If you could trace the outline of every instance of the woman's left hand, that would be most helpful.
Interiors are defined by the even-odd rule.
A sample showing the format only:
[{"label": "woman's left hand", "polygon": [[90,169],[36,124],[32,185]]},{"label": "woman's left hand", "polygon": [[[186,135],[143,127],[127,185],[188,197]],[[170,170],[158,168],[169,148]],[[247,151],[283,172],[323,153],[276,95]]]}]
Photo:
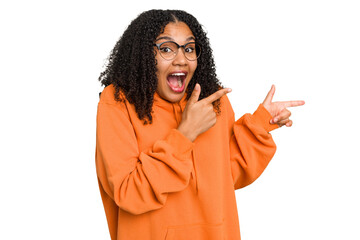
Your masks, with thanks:
[{"label": "woman's left hand", "polygon": [[272,86],[264,101],[263,100],[263,105],[273,118],[270,121],[271,124],[276,124],[280,127],[284,126],[291,127],[293,122],[289,118],[291,114],[291,112],[286,108],[292,107],[301,106],[305,104],[305,102],[301,100],[299,101],[292,101],[272,102],[272,101],[275,91],[275,87],[273,84]]}]

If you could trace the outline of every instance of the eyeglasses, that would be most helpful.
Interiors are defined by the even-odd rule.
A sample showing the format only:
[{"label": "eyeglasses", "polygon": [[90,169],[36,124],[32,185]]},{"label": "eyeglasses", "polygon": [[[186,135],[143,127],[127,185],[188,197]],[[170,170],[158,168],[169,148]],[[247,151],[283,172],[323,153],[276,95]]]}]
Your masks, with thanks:
[{"label": "eyeglasses", "polygon": [[200,45],[194,42],[190,42],[184,45],[180,45],[175,42],[171,41],[168,41],[157,44],[153,44],[158,48],[160,55],[160,56],[166,60],[173,60],[176,56],[180,47],[184,49],[184,54],[187,60],[192,61],[196,60],[200,55],[201,51],[201,49]]}]

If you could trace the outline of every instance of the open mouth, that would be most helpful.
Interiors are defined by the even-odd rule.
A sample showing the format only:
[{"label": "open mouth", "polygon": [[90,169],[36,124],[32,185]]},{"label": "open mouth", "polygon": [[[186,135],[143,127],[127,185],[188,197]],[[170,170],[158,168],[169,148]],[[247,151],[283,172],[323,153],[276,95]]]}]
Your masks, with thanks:
[{"label": "open mouth", "polygon": [[169,86],[173,91],[178,93],[183,91],[185,87],[185,81],[187,74],[186,72],[176,72],[169,74],[167,77],[167,81]]}]

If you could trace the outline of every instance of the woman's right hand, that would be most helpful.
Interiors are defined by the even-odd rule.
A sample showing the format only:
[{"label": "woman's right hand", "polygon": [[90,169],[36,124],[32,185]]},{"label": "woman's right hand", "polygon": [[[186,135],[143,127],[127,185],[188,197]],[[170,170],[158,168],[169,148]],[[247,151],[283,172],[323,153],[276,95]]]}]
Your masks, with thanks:
[{"label": "woman's right hand", "polygon": [[197,136],[206,131],[210,128],[215,125],[216,121],[216,114],[213,107],[212,103],[227,93],[231,92],[231,88],[226,88],[219,90],[206,98],[198,101],[200,95],[201,89],[199,84],[197,83],[195,87],[182,115],[182,120],[179,125],[178,128],[179,131],[190,140],[193,141],[197,138]]}]

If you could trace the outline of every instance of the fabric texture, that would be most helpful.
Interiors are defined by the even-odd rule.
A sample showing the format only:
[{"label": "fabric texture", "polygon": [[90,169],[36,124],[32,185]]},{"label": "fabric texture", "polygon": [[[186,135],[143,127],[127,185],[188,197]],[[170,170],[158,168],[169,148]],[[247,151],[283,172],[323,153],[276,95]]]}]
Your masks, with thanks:
[{"label": "fabric texture", "polygon": [[254,114],[246,114],[236,121],[229,100],[225,95],[221,99],[221,111],[214,126],[199,136],[193,143],[177,130],[186,102],[185,97],[178,103],[169,103],[155,94],[153,109],[153,123],[144,125],[138,118],[134,106],[127,102],[118,102],[114,100],[114,88],[111,84],[103,90],[98,106],[97,121],[96,165],[100,191],[112,240],[183,240],[187,239],[208,240],[240,240],[240,233],[235,194],[235,190],[249,185],[260,176],[275,153],[276,146],[269,132],[278,126],[269,124],[271,116],[261,104]]}]

